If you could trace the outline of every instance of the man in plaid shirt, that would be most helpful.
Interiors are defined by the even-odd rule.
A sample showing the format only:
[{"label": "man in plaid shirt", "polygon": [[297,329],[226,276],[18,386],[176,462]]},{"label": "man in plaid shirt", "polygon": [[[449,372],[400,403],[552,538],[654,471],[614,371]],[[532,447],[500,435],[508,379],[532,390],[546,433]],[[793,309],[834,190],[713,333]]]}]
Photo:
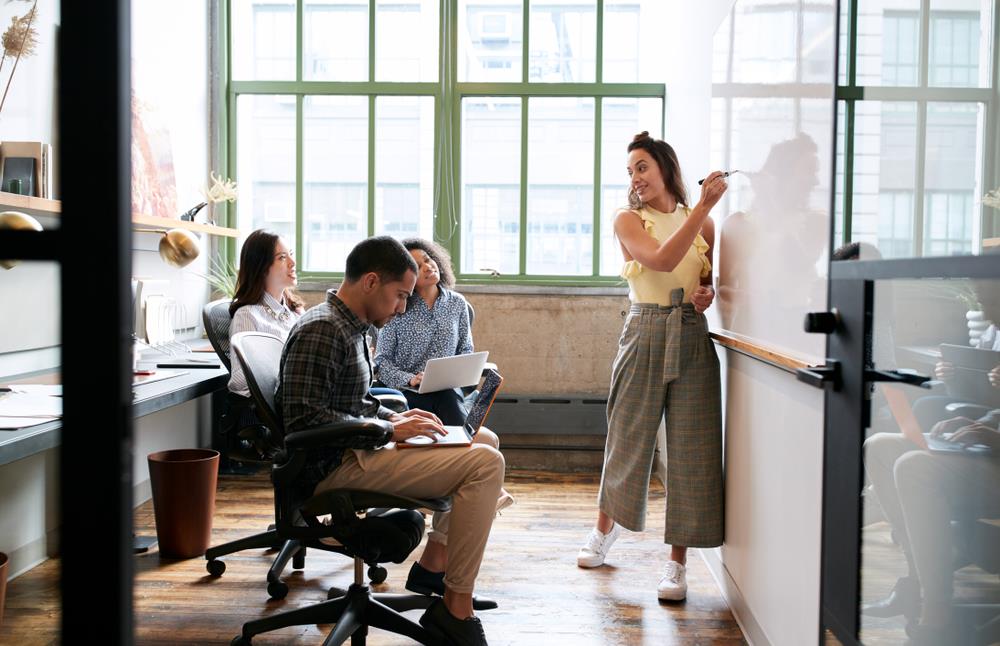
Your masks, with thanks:
[{"label": "man in plaid shirt", "polygon": [[443,599],[433,603],[419,620],[428,630],[455,644],[485,646],[486,641],[480,620],[472,613],[473,589],[493,521],[496,503],[502,484],[505,465],[503,457],[491,443],[475,443],[468,448],[396,450],[395,444],[417,436],[431,437],[447,433],[435,415],[416,409],[397,414],[382,406],[369,394],[373,373],[365,334],[371,324],[382,328],[393,316],[403,313],[416,282],[417,266],[409,253],[395,238],[376,237],[360,242],[347,257],[344,282],[336,293],[330,289],[325,302],[308,311],[291,331],[283,351],[279,381],[275,397],[288,433],[330,423],[376,417],[391,422],[392,430],[376,440],[360,437],[351,449],[329,448],[312,455],[304,476],[316,483],[315,493],[334,488],[368,489],[417,498],[452,496],[452,511],[434,516],[428,544],[416,570],[443,583]]}]

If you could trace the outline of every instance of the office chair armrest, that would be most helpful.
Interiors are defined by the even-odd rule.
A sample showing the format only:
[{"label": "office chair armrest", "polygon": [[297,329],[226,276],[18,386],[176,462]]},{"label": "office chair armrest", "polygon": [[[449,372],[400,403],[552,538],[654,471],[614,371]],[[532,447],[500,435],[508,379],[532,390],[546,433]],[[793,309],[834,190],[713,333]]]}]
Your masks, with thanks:
[{"label": "office chair armrest", "polygon": [[285,437],[285,446],[292,451],[324,447],[334,447],[370,449],[383,445],[391,439],[393,427],[389,421],[368,418],[351,421],[337,422],[291,433]]},{"label": "office chair armrest", "polygon": [[381,405],[397,413],[405,412],[408,408],[408,404],[405,396],[393,394],[379,394],[374,396]]}]

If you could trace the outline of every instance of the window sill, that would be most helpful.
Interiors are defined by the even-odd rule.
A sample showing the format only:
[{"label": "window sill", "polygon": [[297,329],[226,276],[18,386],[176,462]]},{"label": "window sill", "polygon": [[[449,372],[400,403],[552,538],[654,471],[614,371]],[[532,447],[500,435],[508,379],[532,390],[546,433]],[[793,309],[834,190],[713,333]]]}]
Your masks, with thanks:
[{"label": "window sill", "polygon": [[[456,291],[465,294],[505,294],[528,295],[583,296],[615,296],[626,297],[628,293],[628,287],[611,285],[603,286],[566,286],[552,285],[506,284],[487,285],[477,284],[463,284],[459,283],[456,287]],[[304,293],[324,293],[328,289],[339,286],[340,278],[328,280],[299,280],[298,291]]]}]

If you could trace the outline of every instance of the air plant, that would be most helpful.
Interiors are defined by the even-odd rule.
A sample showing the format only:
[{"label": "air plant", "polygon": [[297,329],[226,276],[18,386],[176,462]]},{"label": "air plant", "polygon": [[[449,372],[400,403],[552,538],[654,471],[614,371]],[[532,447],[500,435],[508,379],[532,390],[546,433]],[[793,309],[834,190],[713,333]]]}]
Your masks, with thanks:
[{"label": "air plant", "polygon": [[2,111],[14,74],[21,59],[29,57],[35,53],[38,45],[38,33],[33,25],[37,16],[37,0],[33,0],[30,10],[23,16],[12,16],[11,24],[0,37],[3,48],[3,54],[0,58],[0,72],[2,72],[4,64],[8,58],[14,58],[13,66],[9,75],[0,103],[0,113]]}]

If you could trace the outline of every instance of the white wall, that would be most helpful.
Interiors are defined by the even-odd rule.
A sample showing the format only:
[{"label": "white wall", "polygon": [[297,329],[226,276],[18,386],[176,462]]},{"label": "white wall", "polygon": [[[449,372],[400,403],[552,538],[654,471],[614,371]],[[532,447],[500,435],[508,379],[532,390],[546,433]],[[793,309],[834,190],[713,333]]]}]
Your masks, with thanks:
[{"label": "white wall", "polygon": [[[135,87],[145,101],[157,107],[169,131],[177,184],[178,214],[200,201],[199,189],[208,181],[209,136],[208,113],[208,7],[199,0],[176,0],[172,2],[133,2],[133,70]],[[53,263],[23,263],[0,274],[0,382],[5,384],[11,376],[59,367],[60,361],[59,267]],[[58,529],[58,451],[52,450],[0,467],[0,550],[11,555],[11,574],[19,573],[56,553]],[[58,0],[39,0],[40,49],[36,57],[22,60],[0,119],[0,139],[52,142],[55,156],[59,155],[55,109],[55,37],[58,21]],[[145,455],[156,450],[204,445],[208,444],[208,397],[138,419],[134,427],[134,498],[137,505],[150,497]],[[203,278],[208,264],[209,241],[202,237],[203,256],[181,271],[162,263],[156,250],[160,234],[138,233],[133,238],[133,275],[169,280],[168,294],[182,304],[184,315],[175,322],[182,339],[200,335],[201,306],[208,300],[208,288]],[[25,3],[0,4],[0,24],[9,25],[10,16],[28,11]],[[58,226],[58,219],[45,218],[42,226]],[[99,294],[95,294],[95,311],[100,312]],[[101,217],[99,205],[91,216]]]},{"label": "white wall", "polygon": [[[726,488],[726,539],[721,549],[701,550],[750,642],[754,645],[815,643],[819,619],[823,412],[823,393],[796,381],[794,375],[748,357],[718,347],[722,368],[724,415]],[[669,38],[664,39],[667,87],[666,139],[678,152],[692,201],[698,201],[697,180],[715,168],[759,170],[774,145],[795,136],[797,123],[777,111],[773,125],[734,120],[730,139],[718,139],[725,132],[713,111],[714,80],[718,80],[719,48],[713,37],[729,12],[752,11],[755,0],[719,0],[708,3],[671,2],[668,6]],[[749,262],[750,254],[740,256],[738,247],[758,245],[768,230],[740,236],[721,252],[720,237],[726,218],[753,199],[746,176],[731,179],[731,194],[742,198],[720,203],[711,214],[716,224],[716,272],[729,261],[730,278],[739,277],[742,292],[722,294],[708,314],[713,329],[732,329],[798,355],[822,356],[823,339],[801,335],[801,312],[825,306],[825,251],[828,247],[828,214],[822,209],[816,217],[806,218],[798,203],[767,222],[776,236],[791,232],[815,243],[816,254],[795,253],[808,245],[795,245],[786,253],[771,251],[770,257]],[[832,99],[823,110],[814,111],[800,123],[814,132],[820,158],[830,154]],[[810,204],[829,204],[829,181],[805,188]],[[789,90],[769,88],[765,79],[758,88],[758,105],[788,101],[777,96]],[[748,56],[739,41],[733,58],[738,66]],[[811,281],[804,289],[782,289],[797,281]],[[823,130],[811,119],[818,112],[828,125]],[[779,271],[761,271],[762,260],[773,263]],[[828,41],[809,41],[815,47],[832,46],[832,32]],[[774,187],[761,183],[755,187],[760,195]],[[730,165],[724,168],[722,150],[728,150]],[[817,174],[827,173],[828,163],[821,161]]]}]

